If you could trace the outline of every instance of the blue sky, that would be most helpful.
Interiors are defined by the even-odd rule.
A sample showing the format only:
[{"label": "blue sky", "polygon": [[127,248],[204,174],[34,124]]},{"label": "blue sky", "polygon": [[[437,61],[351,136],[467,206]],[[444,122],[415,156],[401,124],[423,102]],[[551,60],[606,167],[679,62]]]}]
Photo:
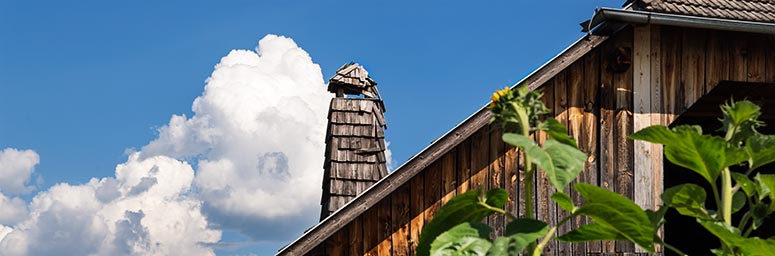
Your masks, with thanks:
[{"label": "blue sky", "polygon": [[[193,116],[192,102],[200,95],[216,64],[233,49],[255,49],[259,40],[269,33],[292,38],[319,65],[325,80],[343,63],[354,61],[363,64],[378,83],[387,108],[387,136],[395,165],[399,165],[486,103],[492,90],[515,83],[581,36],[579,22],[590,18],[595,7],[619,7],[623,1],[489,1],[485,2],[412,1],[218,1],[110,2],[104,1],[0,1],[0,117],[0,149],[35,150],[40,159],[29,182],[37,187],[35,191],[14,195],[26,201],[57,183],[85,184],[93,177],[113,177],[116,165],[127,162],[128,153],[141,149],[159,136],[158,129],[168,124],[172,115]],[[220,255],[255,253],[259,255],[271,254],[291,238],[278,241],[248,242],[236,249],[222,245],[215,251]],[[222,241],[243,244],[250,236],[226,229]]]}]

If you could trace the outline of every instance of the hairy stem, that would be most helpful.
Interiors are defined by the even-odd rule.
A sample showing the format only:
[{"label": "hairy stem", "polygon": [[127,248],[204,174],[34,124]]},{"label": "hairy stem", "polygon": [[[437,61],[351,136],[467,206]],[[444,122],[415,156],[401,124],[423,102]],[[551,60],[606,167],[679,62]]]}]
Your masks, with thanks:
[{"label": "hairy stem", "polygon": [[732,190],[731,174],[729,169],[725,168],[722,172],[722,206],[720,209],[722,214],[722,218],[726,224],[731,225],[732,199],[733,195]]},{"label": "hairy stem", "polygon": [[541,241],[533,250],[532,256],[540,256],[544,248],[552,238],[556,232],[558,225],[551,228],[547,233],[541,240]]}]

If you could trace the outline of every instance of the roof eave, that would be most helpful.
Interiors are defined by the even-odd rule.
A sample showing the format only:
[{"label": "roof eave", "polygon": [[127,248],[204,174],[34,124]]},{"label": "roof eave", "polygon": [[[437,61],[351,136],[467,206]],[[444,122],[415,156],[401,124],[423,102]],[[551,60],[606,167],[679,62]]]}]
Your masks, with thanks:
[{"label": "roof eave", "polygon": [[608,8],[601,8],[596,10],[595,14],[583,31],[586,32],[592,30],[601,24],[607,21],[611,21],[636,24],[647,24],[662,25],[694,28],[718,30],[747,32],[769,34],[775,34],[775,23],[770,23],[728,19],[695,16],[654,12],[631,10],[624,10]]}]

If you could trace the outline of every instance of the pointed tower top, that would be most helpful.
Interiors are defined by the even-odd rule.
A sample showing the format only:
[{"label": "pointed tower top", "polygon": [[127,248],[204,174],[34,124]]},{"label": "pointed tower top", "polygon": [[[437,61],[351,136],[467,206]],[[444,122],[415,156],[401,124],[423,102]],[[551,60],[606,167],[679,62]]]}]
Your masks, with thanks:
[{"label": "pointed tower top", "polygon": [[369,75],[368,71],[356,62],[351,62],[339,68],[334,76],[329,79],[328,91],[337,94],[337,97],[344,97],[345,94],[350,95],[362,95],[366,98],[382,100],[376,87],[377,83]]}]

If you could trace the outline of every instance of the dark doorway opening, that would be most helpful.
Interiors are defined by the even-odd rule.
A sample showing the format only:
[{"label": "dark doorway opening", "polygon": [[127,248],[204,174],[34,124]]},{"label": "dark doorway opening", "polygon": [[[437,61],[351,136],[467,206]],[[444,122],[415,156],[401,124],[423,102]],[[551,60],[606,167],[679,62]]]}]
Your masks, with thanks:
[{"label": "dark doorway opening", "polygon": [[[721,124],[719,120],[722,116],[721,105],[733,99],[737,101],[745,99],[752,101],[762,108],[762,114],[761,118],[767,125],[758,130],[765,134],[775,134],[775,84],[728,82],[722,82],[699,100],[673,122],[670,127],[687,124],[694,125],[700,125],[705,134],[724,136],[723,132],[719,131]],[[690,255],[711,255],[710,249],[719,248],[720,244],[717,238],[706,231],[698,224],[694,218],[682,216],[673,210],[669,210],[666,216],[665,233],[665,241]],[[664,189],[685,183],[693,183],[703,186],[706,190],[708,195],[705,208],[716,209],[710,186],[703,178],[691,171],[675,165],[664,159]],[[765,225],[752,233],[752,235],[766,238],[775,234],[775,219],[765,220]],[[756,169],[764,173],[775,173],[775,166],[773,164]],[[733,216],[736,224],[747,209],[743,209]],[[667,251],[666,255],[675,255],[671,251]]]}]

